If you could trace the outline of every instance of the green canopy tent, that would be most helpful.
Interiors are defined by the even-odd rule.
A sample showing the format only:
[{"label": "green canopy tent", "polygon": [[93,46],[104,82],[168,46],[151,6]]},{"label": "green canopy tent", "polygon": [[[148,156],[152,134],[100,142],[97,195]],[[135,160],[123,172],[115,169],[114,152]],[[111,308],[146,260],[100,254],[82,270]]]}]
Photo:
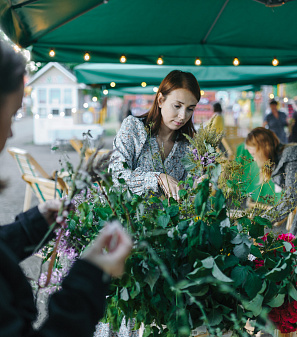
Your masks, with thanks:
[{"label": "green canopy tent", "polygon": [[[22,47],[32,46],[32,60],[45,62],[49,61],[82,63],[86,51],[91,62],[106,62],[119,63],[120,56],[125,55],[127,63],[142,64],[156,64],[157,58],[162,57],[165,65],[194,65],[195,59],[199,57],[203,65],[232,65],[233,59],[237,57],[241,65],[271,65],[272,59],[277,57],[280,65],[297,65],[297,36],[295,27],[297,8],[297,1],[291,1],[279,7],[270,8],[254,0],[151,0],[6,0],[0,0],[0,26],[8,36]],[[48,56],[51,49],[53,57]]]},{"label": "green canopy tent", "polygon": [[140,86],[142,82],[149,86],[158,86],[164,77],[172,70],[177,69],[190,72],[194,74],[199,82],[202,89],[231,88],[237,86],[241,86],[246,90],[252,90],[253,86],[270,85],[287,82],[297,81],[297,66],[281,66],[277,67],[269,66],[243,66],[239,67],[229,66],[168,66],[146,65],[116,64],[85,63],[75,67],[75,73],[78,81],[87,84],[99,84],[109,89],[111,88],[110,83],[113,82],[116,84],[116,88],[127,87]]}]

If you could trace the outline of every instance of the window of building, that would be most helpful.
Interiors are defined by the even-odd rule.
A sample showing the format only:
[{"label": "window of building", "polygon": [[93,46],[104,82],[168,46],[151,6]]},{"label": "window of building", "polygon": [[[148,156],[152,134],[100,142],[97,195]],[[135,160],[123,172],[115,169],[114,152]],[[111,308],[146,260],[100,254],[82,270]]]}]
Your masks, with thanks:
[{"label": "window of building", "polygon": [[72,89],[68,88],[69,89],[64,89],[64,104],[67,104],[72,105]]},{"label": "window of building", "polygon": [[47,116],[47,112],[46,108],[38,108],[38,115],[41,117],[46,117]]},{"label": "window of building", "polygon": [[41,104],[46,104],[46,89],[38,89],[37,91],[38,99],[38,103]]},{"label": "window of building", "polygon": [[59,115],[59,109],[52,109],[52,114],[55,115]]},{"label": "window of building", "polygon": [[66,108],[65,111],[65,116],[71,116],[72,114],[72,109],[70,108]]},{"label": "window of building", "polygon": [[50,96],[49,98],[50,104],[60,104],[61,102],[61,90],[59,89],[50,89]]}]

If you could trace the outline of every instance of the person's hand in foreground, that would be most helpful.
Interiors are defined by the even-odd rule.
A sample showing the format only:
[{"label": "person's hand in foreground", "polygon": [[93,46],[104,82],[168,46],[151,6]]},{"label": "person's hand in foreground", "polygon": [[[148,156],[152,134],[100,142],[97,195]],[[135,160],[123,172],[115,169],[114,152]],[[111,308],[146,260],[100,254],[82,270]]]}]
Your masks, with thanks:
[{"label": "person's hand in foreground", "polygon": [[106,225],[95,240],[91,246],[86,249],[81,258],[95,265],[101,269],[106,273],[113,277],[120,277],[124,271],[125,261],[129,254],[132,248],[132,242],[130,237],[126,234],[121,226],[118,222],[113,222],[110,224]]},{"label": "person's hand in foreground", "polygon": [[178,191],[182,189],[182,187],[177,185],[179,182],[174,178],[172,176],[161,173],[159,176],[159,184],[165,193],[167,197],[172,197],[176,200],[179,201],[180,199],[178,193]]},{"label": "person's hand in foreground", "polygon": [[51,199],[53,200],[49,200],[43,203],[38,205],[38,209],[48,223],[50,225],[56,221],[57,215],[59,210],[61,206],[61,201],[58,199]]}]

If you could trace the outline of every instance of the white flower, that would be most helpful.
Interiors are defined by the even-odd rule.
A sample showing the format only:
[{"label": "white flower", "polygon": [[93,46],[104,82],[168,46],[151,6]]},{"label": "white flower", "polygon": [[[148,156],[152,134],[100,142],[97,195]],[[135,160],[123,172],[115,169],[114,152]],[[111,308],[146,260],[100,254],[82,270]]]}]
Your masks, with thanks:
[{"label": "white flower", "polygon": [[253,255],[251,254],[250,254],[248,256],[248,260],[253,261],[257,258]]},{"label": "white flower", "polygon": [[173,238],[173,231],[171,230],[169,230],[167,234],[169,238]]}]

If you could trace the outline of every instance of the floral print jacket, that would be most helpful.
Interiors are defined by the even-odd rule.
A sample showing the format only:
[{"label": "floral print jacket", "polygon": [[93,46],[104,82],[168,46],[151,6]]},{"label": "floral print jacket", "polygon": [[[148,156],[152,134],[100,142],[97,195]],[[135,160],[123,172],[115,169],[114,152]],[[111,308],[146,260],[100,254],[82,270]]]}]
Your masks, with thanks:
[{"label": "floral print jacket", "polygon": [[[160,151],[157,141],[156,136],[149,136],[145,128],[144,123],[142,118],[137,118],[133,116],[128,116],[123,122],[119,131],[115,138],[113,146],[115,150],[112,156],[109,168],[112,172],[113,179],[115,186],[119,186],[118,178],[123,178],[133,193],[141,195],[146,193],[150,190],[158,194],[160,193],[158,185],[158,176],[162,173],[166,173],[179,181],[186,179],[187,173],[181,161],[188,151],[188,143],[184,141],[176,141],[171,151],[163,163],[162,161]],[[124,167],[123,163],[126,163],[127,168]]]}]

